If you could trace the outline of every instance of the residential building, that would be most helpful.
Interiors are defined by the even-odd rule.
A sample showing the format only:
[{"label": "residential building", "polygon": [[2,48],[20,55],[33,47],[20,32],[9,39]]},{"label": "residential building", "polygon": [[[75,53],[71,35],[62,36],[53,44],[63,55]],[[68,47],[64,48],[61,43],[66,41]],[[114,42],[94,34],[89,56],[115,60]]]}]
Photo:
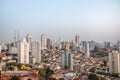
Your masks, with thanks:
[{"label": "residential building", "polygon": [[29,43],[25,40],[27,39],[23,39],[19,41],[18,44],[18,63],[29,64]]},{"label": "residential building", "polygon": [[78,47],[80,44],[80,38],[78,34],[75,36],[76,47]]},{"label": "residential building", "polygon": [[39,41],[33,41],[32,44],[32,55],[36,60],[37,63],[41,63],[41,45]]},{"label": "residential building", "polygon": [[89,44],[90,43],[86,42],[85,47],[85,52],[88,57],[90,56]]},{"label": "residential building", "polygon": [[51,45],[51,42],[49,38],[47,40],[47,49],[50,49]]},{"label": "residential building", "polygon": [[26,40],[29,44],[29,52],[31,52],[31,47],[32,37],[29,33],[28,35],[27,33]]},{"label": "residential building", "polygon": [[73,54],[65,52],[66,53],[62,53],[61,58],[61,64],[62,68],[65,68],[73,70]]},{"label": "residential building", "polygon": [[41,49],[47,49],[47,38],[46,34],[42,34],[41,37]]},{"label": "residential building", "polygon": [[120,73],[120,53],[117,51],[111,51],[113,52],[109,53],[109,67],[110,73]]}]

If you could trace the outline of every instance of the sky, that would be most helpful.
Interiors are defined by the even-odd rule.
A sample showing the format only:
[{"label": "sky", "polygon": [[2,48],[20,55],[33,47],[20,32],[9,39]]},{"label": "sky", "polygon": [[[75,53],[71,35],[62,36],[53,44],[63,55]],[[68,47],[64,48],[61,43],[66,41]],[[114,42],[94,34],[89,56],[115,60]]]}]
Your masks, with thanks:
[{"label": "sky", "polygon": [[15,30],[19,30],[20,38],[24,38],[28,33],[32,35],[32,39],[35,40],[40,40],[41,33],[42,34],[46,34],[51,40],[55,40],[57,41],[60,37],[61,39],[66,41],[70,40],[74,40],[75,35],[77,34],[80,36],[80,40],[85,40],[87,41],[92,40],[100,42],[107,41],[115,42],[116,41],[120,40],[120,0],[0,0],[0,41],[5,42],[14,40],[14,36]]}]

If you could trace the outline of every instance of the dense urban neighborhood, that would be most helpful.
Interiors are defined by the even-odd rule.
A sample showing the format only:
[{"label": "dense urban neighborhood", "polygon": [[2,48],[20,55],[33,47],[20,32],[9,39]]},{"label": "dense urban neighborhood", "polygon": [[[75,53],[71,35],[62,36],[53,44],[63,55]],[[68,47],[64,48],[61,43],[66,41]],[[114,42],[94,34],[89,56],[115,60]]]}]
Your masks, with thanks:
[{"label": "dense urban neighborhood", "polygon": [[69,41],[62,41],[61,37],[58,41],[53,41],[49,38],[48,38],[46,34],[42,34],[40,40],[32,41],[32,36],[28,33],[25,38],[21,39],[16,38],[17,36],[14,37],[14,41],[10,43],[0,43],[0,62],[1,60],[0,67],[0,71],[1,69],[0,75],[0,79],[3,80],[119,80],[120,66],[119,67],[120,53],[119,54],[120,46],[120,41],[117,41],[117,43],[108,42],[98,43],[94,41],[80,41],[80,38],[78,34],[75,36],[75,40]]}]

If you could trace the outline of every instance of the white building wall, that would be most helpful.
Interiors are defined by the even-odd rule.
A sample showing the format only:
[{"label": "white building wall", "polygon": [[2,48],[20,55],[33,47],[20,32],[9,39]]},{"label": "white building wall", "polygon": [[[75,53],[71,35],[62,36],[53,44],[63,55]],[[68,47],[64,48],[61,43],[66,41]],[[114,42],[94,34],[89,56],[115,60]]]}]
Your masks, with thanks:
[{"label": "white building wall", "polygon": [[62,53],[61,57],[62,55],[61,60],[61,64],[62,68],[65,68],[65,66],[68,66],[66,67],[72,70],[73,70],[73,54],[67,53]]},{"label": "white building wall", "polygon": [[90,43],[86,42],[85,47],[85,52],[88,57],[90,56],[90,53],[89,44]]},{"label": "white building wall", "polygon": [[70,62],[69,67],[72,71],[73,69],[73,54],[69,54],[69,64]]},{"label": "white building wall", "polygon": [[47,36],[44,34],[42,34],[41,37],[41,48],[43,49],[47,49]]},{"label": "white building wall", "polygon": [[18,53],[17,48],[18,47],[10,47],[9,50],[9,54],[17,54]]},{"label": "white building wall", "polygon": [[116,52],[118,51],[114,51],[110,53],[109,54],[109,65],[110,73],[120,73],[120,53]]},{"label": "white building wall", "polygon": [[21,40],[18,44],[18,63],[28,64],[29,62],[29,45],[26,40],[27,39],[25,39]]},{"label": "white building wall", "polygon": [[32,44],[32,54],[36,60],[37,63],[41,63],[41,46],[40,42],[36,41],[35,40]]}]

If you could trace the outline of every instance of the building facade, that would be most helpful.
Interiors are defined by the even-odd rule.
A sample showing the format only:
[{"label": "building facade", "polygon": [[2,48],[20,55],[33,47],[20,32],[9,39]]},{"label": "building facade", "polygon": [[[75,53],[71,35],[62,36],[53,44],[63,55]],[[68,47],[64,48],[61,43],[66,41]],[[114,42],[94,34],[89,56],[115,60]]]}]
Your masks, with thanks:
[{"label": "building facade", "polygon": [[120,53],[117,51],[111,51],[113,52],[109,53],[109,69],[110,73],[120,73]]},{"label": "building facade", "polygon": [[87,41],[85,47],[85,52],[88,57],[90,56],[90,52],[89,43]]},{"label": "building facade", "polygon": [[50,49],[51,45],[51,42],[49,38],[47,40],[47,49]]},{"label": "building facade", "polygon": [[65,68],[73,70],[73,54],[67,53],[62,53],[61,58],[61,67],[64,68]]},{"label": "building facade", "polygon": [[36,41],[33,41],[32,44],[32,56],[37,60],[34,60],[38,63],[41,63],[41,46],[40,42]]},{"label": "building facade", "polygon": [[79,35],[76,35],[75,38],[76,47],[78,47],[80,44],[80,39]]},{"label": "building facade", "polygon": [[26,40],[29,44],[29,52],[31,52],[31,48],[32,40],[32,36],[29,34],[26,35]]},{"label": "building facade", "polygon": [[46,34],[42,34],[41,37],[41,49],[47,49],[47,38]]},{"label": "building facade", "polygon": [[18,42],[18,63],[29,64],[29,43],[25,40],[27,39],[24,39]]}]

